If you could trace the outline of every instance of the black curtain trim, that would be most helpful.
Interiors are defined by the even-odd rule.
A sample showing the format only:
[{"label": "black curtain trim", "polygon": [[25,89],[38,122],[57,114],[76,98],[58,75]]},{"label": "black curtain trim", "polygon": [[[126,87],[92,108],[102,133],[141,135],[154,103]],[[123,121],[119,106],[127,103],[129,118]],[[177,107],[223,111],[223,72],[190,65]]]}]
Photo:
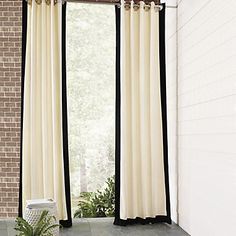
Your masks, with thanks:
[{"label": "black curtain trim", "polygon": [[171,220],[168,216],[164,216],[160,215],[155,217],[148,217],[144,219],[145,218],[136,217],[138,218],[132,219],[128,218],[127,220],[120,219],[115,219],[114,225],[124,226],[136,224],[142,224],[142,225],[158,223],[167,223],[171,224]]},{"label": "black curtain trim", "polygon": [[166,86],[166,66],[165,45],[165,10],[166,8],[165,3],[161,5],[163,5],[163,9],[160,11],[159,16],[159,47],[160,53],[159,51],[160,61],[160,80],[161,94],[162,116],[163,141],[164,166],[165,181],[166,199],[166,207],[167,217],[171,223],[170,199],[169,184],[169,177],[168,156],[168,143],[167,122],[167,117]]},{"label": "black curtain trim", "polygon": [[121,135],[120,108],[121,104],[120,71],[120,10],[117,6],[115,11],[116,15],[116,128],[115,133],[116,131],[115,164],[115,217],[114,224],[122,226],[137,224],[145,224],[162,223],[166,223],[171,224],[170,204],[169,185],[168,160],[168,151],[167,128],[167,120],[166,97],[166,80],[165,47],[165,4],[162,4],[163,8],[159,15],[159,31],[160,63],[160,79],[161,95],[163,136],[164,169],[165,177],[166,205],[167,216],[160,215],[152,218],[148,217],[144,219],[138,217],[134,219],[128,219],[126,220],[120,219],[120,158],[120,139]]},{"label": "black curtain trim", "polygon": [[120,81],[120,8],[117,6],[115,6],[115,10],[116,30],[116,111],[115,132],[115,219],[114,224],[118,225],[117,224],[120,219],[120,138],[121,132],[120,125],[121,127],[120,118],[120,104],[121,106],[120,98],[121,94]]},{"label": "black curtain trim", "polygon": [[22,217],[22,166],[23,140],[23,121],[24,101],[24,90],[25,70],[25,65],[26,51],[27,31],[27,2],[23,0],[22,1],[22,43],[21,66],[21,123],[20,150],[20,171],[19,190],[19,195],[18,212],[18,216],[21,217]]},{"label": "black curtain trim", "polygon": [[66,201],[67,215],[68,219],[66,220],[61,220],[60,223],[63,227],[72,227],[71,206],[70,184],[69,162],[68,140],[68,127],[67,106],[67,91],[66,70],[66,2],[62,7],[62,115],[63,137],[63,147],[64,169],[64,173],[65,189]]}]

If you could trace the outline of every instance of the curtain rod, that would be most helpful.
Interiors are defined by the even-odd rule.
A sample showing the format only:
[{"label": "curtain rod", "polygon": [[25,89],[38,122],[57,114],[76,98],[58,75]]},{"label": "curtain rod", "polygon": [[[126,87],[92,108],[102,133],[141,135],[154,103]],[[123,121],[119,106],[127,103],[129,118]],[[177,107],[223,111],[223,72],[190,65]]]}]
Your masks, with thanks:
[{"label": "curtain rod", "polygon": [[[54,4],[59,3],[57,2],[62,2],[64,4],[65,2],[76,3],[94,4],[100,4],[111,5],[115,5],[120,6],[120,1],[118,0],[54,0]],[[177,6],[170,5],[166,5],[166,8],[178,8],[178,4]],[[32,1],[33,0],[24,0],[31,5]],[[45,0],[48,5],[50,4],[51,0]],[[42,1],[43,0],[38,0],[39,2],[39,3],[37,2],[39,5]],[[161,4],[156,4],[159,5]]]},{"label": "curtain rod", "polygon": [[[79,3],[94,4],[98,4],[111,5],[115,5],[119,6],[120,4],[120,2],[116,1],[118,2],[114,1],[110,1],[106,0],[104,1],[98,0],[100,1],[96,0],[92,1],[94,0],[64,0],[64,2],[75,3]],[[166,4],[166,8],[177,8],[177,6],[167,5]]]}]

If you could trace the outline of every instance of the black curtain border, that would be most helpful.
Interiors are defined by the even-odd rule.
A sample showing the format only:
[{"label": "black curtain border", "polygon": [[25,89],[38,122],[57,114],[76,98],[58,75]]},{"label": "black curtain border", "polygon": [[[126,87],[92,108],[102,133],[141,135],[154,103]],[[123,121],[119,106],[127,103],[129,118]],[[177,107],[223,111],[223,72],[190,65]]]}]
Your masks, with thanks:
[{"label": "black curtain border", "polygon": [[136,217],[138,218],[132,219],[128,218],[127,220],[119,219],[116,218],[114,222],[115,225],[121,226],[125,226],[137,224],[145,225],[148,224],[162,223],[166,223],[171,224],[171,221],[169,217],[167,216],[161,215],[159,215],[155,217],[148,217],[144,219],[145,218]]},{"label": "black curtain border", "polygon": [[[65,184],[66,204],[68,220],[61,220],[60,223],[63,227],[72,227],[71,209],[70,188],[69,164],[68,141],[68,132],[67,109],[67,100],[66,79],[66,3],[62,7],[62,110],[63,118],[62,116],[63,134],[63,148],[64,168]],[[24,97],[24,93],[25,71],[26,47],[27,39],[27,2],[24,0],[22,0],[22,51],[21,82],[21,134],[20,139],[21,137],[20,144],[20,173],[19,190],[19,194],[18,217],[22,217],[22,175],[22,163],[23,157],[22,159],[23,149],[23,131]]]},{"label": "black curtain border", "polygon": [[115,107],[116,112],[115,129],[115,217],[114,224],[117,225],[121,225],[119,224],[120,218],[120,146],[121,128],[120,130],[121,122],[120,116],[121,96],[120,98],[121,94],[120,73],[120,25],[120,21],[121,9],[117,6],[115,6],[115,11],[116,31],[116,84],[116,98],[115,103],[116,109]]},{"label": "black curtain border", "polygon": [[70,179],[69,164],[69,160],[68,139],[68,128],[67,97],[67,81],[66,74],[67,76],[66,69],[66,8],[66,4],[65,2],[62,6],[62,115],[63,137],[63,147],[64,169],[65,192],[66,201],[67,215],[68,219],[66,220],[60,220],[60,224],[64,227],[71,227],[72,225],[71,206]]},{"label": "black curtain border", "polygon": [[25,71],[25,61],[26,55],[27,27],[27,2],[24,0],[22,0],[22,36],[21,63],[21,126],[20,131],[21,129],[20,140],[20,169],[19,188],[19,195],[18,212],[18,216],[21,217],[22,217],[22,166],[23,142],[23,125],[24,97],[24,91]]},{"label": "black curtain border", "polygon": [[166,82],[166,54],[165,47],[166,43],[165,36],[165,21],[166,9],[166,5],[167,4],[163,3],[163,9],[160,11],[159,16],[159,47],[160,53],[159,51],[160,61],[160,80],[161,94],[162,116],[162,120],[163,140],[163,144],[164,166],[165,182],[166,198],[166,208],[167,216],[170,222],[171,222],[170,198],[169,181],[169,174],[168,153],[168,140],[167,119],[167,111]]},{"label": "black curtain border", "polygon": [[138,217],[134,219],[128,219],[126,220],[120,219],[120,155],[120,140],[121,134],[120,123],[121,125],[120,116],[121,112],[120,110],[121,105],[120,70],[120,33],[120,22],[121,18],[120,13],[120,9],[116,6],[115,10],[116,16],[116,127],[115,131],[116,135],[115,150],[115,216],[114,225],[124,226],[136,224],[144,224],[165,223],[172,224],[171,218],[170,205],[169,182],[168,157],[168,150],[167,127],[167,119],[166,96],[166,74],[165,41],[165,3],[163,3],[163,8],[159,14],[159,46],[160,50],[159,54],[160,58],[160,77],[161,97],[162,111],[163,147],[164,169],[165,181],[166,203],[166,210],[167,214],[166,216],[160,215],[153,217],[148,217],[144,219]]}]

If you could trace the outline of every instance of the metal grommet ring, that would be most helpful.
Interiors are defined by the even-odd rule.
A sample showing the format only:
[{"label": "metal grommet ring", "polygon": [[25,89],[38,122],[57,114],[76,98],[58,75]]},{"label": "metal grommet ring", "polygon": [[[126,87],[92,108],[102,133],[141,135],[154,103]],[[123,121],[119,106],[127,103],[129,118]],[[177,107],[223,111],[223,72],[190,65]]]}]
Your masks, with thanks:
[{"label": "metal grommet ring", "polygon": [[129,10],[131,7],[130,1],[129,3],[125,3],[124,6],[125,10]]},{"label": "metal grommet ring", "polygon": [[51,4],[51,0],[45,0],[46,4],[49,5]]},{"label": "metal grommet ring", "polygon": [[160,12],[163,8],[163,5],[158,5],[159,9]]},{"label": "metal grommet ring", "polygon": [[149,11],[151,7],[151,5],[146,3],[145,2],[144,9],[145,11]]},{"label": "metal grommet ring", "polygon": [[40,5],[42,2],[42,0],[35,0],[38,5]]},{"label": "metal grommet ring", "polygon": [[133,6],[134,11],[137,11],[140,7],[140,5],[138,3],[134,3]]},{"label": "metal grommet ring", "polygon": [[163,6],[161,5],[155,5],[154,8],[155,12],[161,11],[163,8]]}]

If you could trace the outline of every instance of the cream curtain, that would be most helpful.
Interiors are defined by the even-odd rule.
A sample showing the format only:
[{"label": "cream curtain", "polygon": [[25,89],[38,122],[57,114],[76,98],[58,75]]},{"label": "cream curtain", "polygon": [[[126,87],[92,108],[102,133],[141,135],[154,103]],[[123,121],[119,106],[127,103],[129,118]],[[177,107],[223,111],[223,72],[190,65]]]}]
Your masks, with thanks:
[{"label": "cream curtain", "polygon": [[57,203],[59,219],[63,220],[67,220],[67,215],[65,193],[64,166],[63,159],[62,110],[62,48],[62,5],[59,3],[55,4],[53,0],[49,6],[43,1],[39,4],[32,0],[32,4],[28,4],[26,57],[25,66],[24,97],[23,124],[22,157],[22,192],[23,210],[24,210],[26,199],[53,198]]},{"label": "cream curtain", "polygon": [[131,7],[127,10],[123,5],[121,8],[121,124],[120,189],[120,219],[124,220],[141,218],[144,219],[167,215],[166,191],[164,167],[163,142],[162,108],[161,99],[160,76],[159,25],[159,11],[152,1],[150,8],[141,1],[138,10],[132,1],[131,2]]}]

